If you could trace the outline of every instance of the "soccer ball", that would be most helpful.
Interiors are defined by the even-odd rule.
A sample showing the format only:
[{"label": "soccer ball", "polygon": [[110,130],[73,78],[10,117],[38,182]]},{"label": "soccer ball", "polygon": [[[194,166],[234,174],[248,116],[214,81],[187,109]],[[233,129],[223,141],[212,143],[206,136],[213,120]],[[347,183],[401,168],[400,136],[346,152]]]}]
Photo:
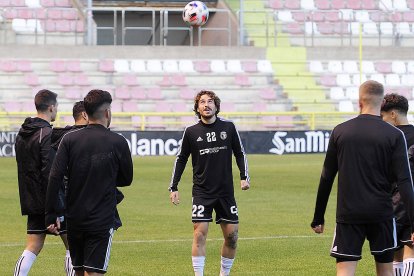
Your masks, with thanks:
[{"label": "soccer ball", "polygon": [[196,26],[200,26],[204,25],[207,21],[209,16],[209,11],[207,7],[203,2],[199,1],[192,1],[187,4],[184,8],[182,16],[183,20],[189,25]]}]

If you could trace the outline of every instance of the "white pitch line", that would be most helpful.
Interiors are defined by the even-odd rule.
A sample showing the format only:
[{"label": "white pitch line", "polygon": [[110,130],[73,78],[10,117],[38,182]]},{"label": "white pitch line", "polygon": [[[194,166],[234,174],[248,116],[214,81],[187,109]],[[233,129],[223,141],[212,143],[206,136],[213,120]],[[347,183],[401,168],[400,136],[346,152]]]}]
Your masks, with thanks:
[{"label": "white pitch line", "polygon": [[[280,235],[281,236],[276,236],[254,237],[242,237],[237,240],[262,240],[283,239],[302,239],[325,238],[333,238],[329,235],[300,235],[296,236]],[[192,242],[192,239],[163,239],[158,240],[126,240],[114,241],[111,243],[120,244],[144,243],[158,243],[181,242]],[[13,247],[24,246],[24,243],[0,243],[0,247]],[[45,245],[62,245],[62,242],[53,242],[47,243],[46,241]],[[215,238],[213,239],[207,239],[207,241],[222,241],[224,238]]]}]

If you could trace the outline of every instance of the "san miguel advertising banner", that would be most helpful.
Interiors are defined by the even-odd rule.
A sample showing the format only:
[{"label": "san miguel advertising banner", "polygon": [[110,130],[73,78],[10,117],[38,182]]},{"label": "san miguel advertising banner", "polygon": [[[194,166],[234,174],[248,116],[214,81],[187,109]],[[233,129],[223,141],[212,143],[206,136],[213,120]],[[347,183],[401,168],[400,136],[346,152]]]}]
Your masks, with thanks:
[{"label": "san miguel advertising banner", "polygon": [[[239,133],[247,154],[274,154],[278,155],[289,154],[316,153],[322,153],[326,152],[330,135],[330,131],[322,130],[314,131],[261,131],[241,132]],[[116,132],[125,137],[130,147],[132,155],[143,156],[176,155],[180,146],[183,131],[118,131]],[[0,132],[0,157],[11,157],[15,156],[14,145],[17,132]]]}]

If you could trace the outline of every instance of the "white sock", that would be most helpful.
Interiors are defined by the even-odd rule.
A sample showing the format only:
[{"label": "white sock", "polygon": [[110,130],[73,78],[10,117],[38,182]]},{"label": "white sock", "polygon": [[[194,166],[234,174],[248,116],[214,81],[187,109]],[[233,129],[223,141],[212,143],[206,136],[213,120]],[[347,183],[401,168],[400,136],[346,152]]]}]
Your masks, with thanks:
[{"label": "white sock", "polygon": [[192,262],[195,275],[196,276],[203,276],[205,261],[205,256],[192,256]]},{"label": "white sock", "polygon": [[231,259],[221,256],[221,263],[220,276],[226,276],[230,275],[230,271],[234,261],[234,259]]},{"label": "white sock", "polygon": [[14,272],[14,276],[24,276],[28,275],[28,273],[37,256],[33,253],[31,251],[25,250],[24,250],[22,254],[19,258],[16,263]]},{"label": "white sock", "polygon": [[75,271],[74,271],[70,255],[70,251],[68,250],[66,250],[65,262],[64,267],[65,265],[65,271],[67,276],[73,276],[75,275]]},{"label": "white sock", "polygon": [[404,268],[404,274],[401,275],[413,275],[414,273],[414,258],[408,258],[403,260]]},{"label": "white sock", "polygon": [[394,260],[393,265],[393,276],[403,276],[403,272],[404,266],[403,262],[395,262]]}]

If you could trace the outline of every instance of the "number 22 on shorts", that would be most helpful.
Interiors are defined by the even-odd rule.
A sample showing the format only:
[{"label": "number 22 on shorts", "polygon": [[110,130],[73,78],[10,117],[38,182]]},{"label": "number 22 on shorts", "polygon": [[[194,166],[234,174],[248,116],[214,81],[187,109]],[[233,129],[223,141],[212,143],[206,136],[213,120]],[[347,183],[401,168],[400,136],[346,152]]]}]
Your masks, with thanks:
[{"label": "number 22 on shorts", "polygon": [[203,205],[193,205],[192,210],[192,217],[204,217],[204,214],[203,213],[205,209]]}]

